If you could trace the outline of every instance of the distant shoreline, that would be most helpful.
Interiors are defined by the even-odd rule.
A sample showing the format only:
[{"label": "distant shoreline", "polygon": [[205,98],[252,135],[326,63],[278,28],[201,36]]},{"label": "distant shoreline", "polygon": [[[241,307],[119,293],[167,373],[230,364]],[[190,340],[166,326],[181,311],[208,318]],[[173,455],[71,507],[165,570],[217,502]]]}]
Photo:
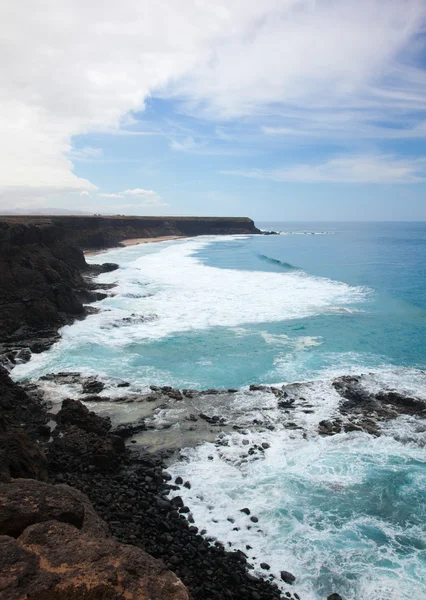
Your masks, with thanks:
[{"label": "distant shoreline", "polygon": [[[119,243],[119,246],[124,247],[150,243],[175,240],[176,239],[185,239],[190,236],[169,235],[171,236],[150,237],[142,238],[132,238],[124,240]],[[100,249],[98,250],[87,250],[83,252],[85,256],[95,255],[104,252],[105,250]]]}]

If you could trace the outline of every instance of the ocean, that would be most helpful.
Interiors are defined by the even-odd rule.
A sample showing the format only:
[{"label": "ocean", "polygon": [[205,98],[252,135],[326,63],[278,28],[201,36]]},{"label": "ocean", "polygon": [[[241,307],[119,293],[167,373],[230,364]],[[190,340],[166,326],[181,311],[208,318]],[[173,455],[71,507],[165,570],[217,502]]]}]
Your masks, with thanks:
[{"label": "ocean", "polygon": [[[294,588],[303,600],[321,600],[336,591],[346,600],[426,600],[426,420],[407,415],[386,423],[379,438],[357,430],[326,437],[318,435],[318,422],[334,416],[340,398],[331,382],[340,375],[362,374],[363,387],[374,392],[391,389],[426,400],[426,228],[426,223],[304,223],[256,223],[261,229],[279,231],[279,236],[210,236],[114,249],[88,257],[89,262],[117,262],[121,269],[98,276],[101,283],[115,283],[114,294],[94,305],[101,311],[62,329],[62,338],[50,350],[13,369],[14,379],[35,378],[50,372],[71,371],[101,375],[106,381],[127,380],[133,390],[147,390],[149,385],[170,385],[179,389],[239,388],[235,401],[219,410],[242,429],[222,436],[220,445],[211,440],[182,450],[181,459],[170,465],[170,473],[191,481],[191,488],[180,491],[196,522],[210,536],[247,553],[255,573],[276,576],[284,569],[296,575]],[[272,394],[250,394],[247,387],[251,384],[298,384],[304,402],[290,414],[294,428],[284,427],[284,416]],[[109,403],[92,407],[118,422],[138,418],[138,405]],[[156,416],[159,423],[171,418],[171,408],[162,408]],[[247,456],[247,445],[264,445],[264,452]],[[259,519],[255,524],[240,510],[246,506]],[[249,429],[254,420],[269,426]],[[264,561],[271,566],[267,572],[259,566]]]}]

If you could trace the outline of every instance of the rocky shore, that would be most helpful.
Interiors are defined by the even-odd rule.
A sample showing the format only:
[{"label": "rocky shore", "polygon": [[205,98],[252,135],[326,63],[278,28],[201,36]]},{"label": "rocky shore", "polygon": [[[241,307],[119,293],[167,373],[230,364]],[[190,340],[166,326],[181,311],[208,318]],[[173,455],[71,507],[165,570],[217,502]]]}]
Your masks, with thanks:
[{"label": "rocky shore", "polygon": [[[302,600],[297,591],[297,574],[290,573],[283,564],[279,576],[271,574],[266,561],[254,566],[249,547],[235,550],[201,532],[184,499],[192,483],[169,475],[170,463],[185,457],[180,450],[209,440],[224,461],[228,446],[237,444],[239,463],[262,459],[269,446],[266,435],[276,428],[283,428],[301,438],[311,435],[327,436],[359,431],[368,436],[379,436],[395,419],[412,418],[425,421],[426,403],[421,399],[386,389],[370,391],[363,376],[339,377],[330,382],[329,396],[334,407],[324,419],[314,383],[278,386],[252,385],[247,390],[197,390],[155,386],[143,391],[132,383],[69,372],[47,374],[35,382],[18,385],[9,378],[8,370],[49,347],[58,337],[58,328],[89,313],[88,303],[109,294],[109,286],[102,286],[93,279],[97,274],[118,268],[113,264],[88,266],[80,247],[54,222],[14,223],[0,221],[0,268],[5,284],[0,290],[0,320],[1,348],[0,391],[0,598],[111,600],[184,600],[237,599],[270,600],[281,598]],[[247,516],[248,527],[258,526],[258,518],[247,505],[239,510]],[[342,600],[336,591],[327,600]],[[128,419],[125,407],[131,407],[132,420]]]},{"label": "rocky shore", "polygon": [[[237,598],[270,599],[282,597],[276,584],[253,577],[247,567],[247,558],[241,551],[229,552],[219,543],[205,538],[195,525],[180,496],[169,497],[170,491],[178,490],[180,482],[173,482],[164,467],[170,451],[150,453],[142,449],[128,450],[123,440],[133,432],[122,427],[112,433],[110,421],[91,412],[79,401],[66,399],[57,415],[50,414],[42,395],[32,386],[30,395],[10,379],[5,369],[0,369],[0,387],[2,432],[0,438],[1,463],[0,508],[1,557],[0,562],[0,598],[16,599],[29,597],[48,598],[47,592],[76,588],[75,594],[66,597],[79,599],[85,589],[94,593],[86,598],[183,599]],[[298,595],[287,592],[286,597],[298,599]]]},{"label": "rocky shore", "polygon": [[[110,382],[77,373],[60,373],[47,375],[23,388],[12,382],[3,369],[1,375],[2,421],[5,425],[0,442],[0,449],[4,449],[2,480],[8,482],[0,490],[0,505],[5,512],[3,534],[13,538],[16,552],[28,549],[33,535],[40,536],[40,552],[54,552],[67,539],[71,539],[73,549],[88,543],[86,536],[94,531],[84,528],[81,515],[64,508],[61,502],[50,502],[48,511],[39,510],[44,487],[21,477],[50,482],[51,493],[78,490],[76,499],[85,506],[100,533],[112,542],[107,547],[118,556],[132,556],[132,560],[160,560],[164,566],[153,566],[155,577],[165,577],[175,595],[146,596],[150,598],[185,598],[184,593],[165,568],[174,573],[184,585],[189,598],[196,600],[222,598],[272,599],[285,597],[298,600],[297,577],[282,566],[279,582],[269,572],[269,564],[260,563],[265,575],[263,580],[253,575],[249,549],[231,551],[199,529],[183,499],[192,482],[171,477],[167,470],[170,459],[178,460],[180,448],[210,439],[226,459],[226,449],[233,435],[240,437],[241,461],[260,460],[268,447],[267,442],[251,441],[252,432],[265,433],[276,427],[284,427],[298,435],[309,435],[298,417],[302,414],[310,417],[317,411],[304,397],[306,384],[275,386],[252,385],[244,394],[248,406],[243,418],[232,420],[233,404],[242,392],[238,390],[181,390],[167,386],[152,386],[149,393],[139,393],[126,381]],[[337,377],[331,384],[338,399],[332,418],[317,421],[317,433],[323,436],[336,435],[343,432],[360,431],[372,436],[380,436],[384,426],[396,419],[406,417],[425,418],[426,404],[423,400],[391,391],[373,393],[366,388],[363,376]],[[143,416],[131,422],[116,423],[89,410],[85,405],[100,407],[111,403],[113,398],[117,406],[131,404],[140,408]],[[18,511],[23,496],[32,498],[38,508],[36,517]],[[254,418],[257,402],[265,407],[264,397],[270,398],[270,410],[263,408],[263,418]],[[254,526],[260,520],[248,507],[240,507]],[[173,419],[179,419],[181,437],[169,435],[174,423]],[[134,558],[131,550],[119,544],[134,546],[147,553]],[[39,574],[26,583],[45,581],[44,574]],[[55,406],[51,400],[73,394]],[[107,582],[107,588],[117,591],[116,584]],[[14,579],[11,585],[20,591],[20,585]],[[328,597],[337,600],[341,597],[336,593]],[[73,514],[64,520],[61,513]],[[85,551],[81,564],[87,564]],[[6,456],[6,448],[14,448]]]}]

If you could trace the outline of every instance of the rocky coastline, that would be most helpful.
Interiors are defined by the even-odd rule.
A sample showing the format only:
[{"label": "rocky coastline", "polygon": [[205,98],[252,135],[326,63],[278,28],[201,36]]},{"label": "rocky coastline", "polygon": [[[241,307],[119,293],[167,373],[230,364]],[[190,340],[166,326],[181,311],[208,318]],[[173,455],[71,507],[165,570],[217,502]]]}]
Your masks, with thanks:
[{"label": "rocky coastline", "polygon": [[[121,238],[141,236],[253,233],[259,233],[250,219],[102,219],[7,217],[0,219],[0,269],[3,283],[0,293],[0,455],[0,598],[68,599],[105,600],[137,599],[168,600],[232,598],[274,599],[281,595],[276,585],[250,575],[243,552],[226,552],[222,545],[205,538],[185,515],[189,512],[180,497],[166,498],[172,488],[178,489],[164,469],[170,451],[150,453],[142,449],[129,450],[124,441],[135,430],[122,427],[112,434],[110,421],[91,412],[79,401],[65,400],[57,415],[49,413],[50,405],[36,385],[31,385],[25,390],[10,379],[8,372],[15,365],[30,359],[31,354],[44,351],[58,339],[58,328],[91,312],[85,304],[106,296],[92,280],[93,276],[118,268],[113,264],[89,266],[84,259],[83,248],[99,249],[118,245]],[[96,394],[100,387],[86,382],[86,389]]]},{"label": "rocky coastline", "polygon": [[[13,223],[0,221],[0,266],[5,284],[0,293],[0,331],[1,337],[0,402],[0,598],[111,600],[173,599],[180,600],[240,599],[269,600],[284,598],[302,600],[297,592],[297,578],[282,565],[279,580],[269,573],[269,564],[260,563],[264,577],[254,576],[249,549],[235,551],[200,531],[183,499],[192,482],[172,477],[167,470],[171,460],[178,460],[181,448],[212,440],[219,452],[226,450],[231,434],[240,438],[240,461],[259,460],[268,448],[267,442],[252,442],[251,432],[267,433],[279,425],[302,436],[309,435],[298,417],[315,414],[315,407],[306,400],[300,383],[279,387],[253,384],[244,394],[250,401],[238,422],[232,418],[232,407],[242,390],[179,390],[167,385],[142,392],[126,381],[106,381],[98,377],[67,372],[45,375],[35,382],[18,385],[8,375],[15,365],[48,348],[58,337],[58,329],[76,318],[83,318],[90,310],[87,304],[109,292],[92,279],[98,274],[118,268],[112,263],[90,267],[86,262],[79,241],[67,239],[60,226],[52,222]],[[380,436],[384,427],[397,418],[426,417],[426,402],[391,390],[369,392],[362,377],[349,376],[334,379],[331,384],[337,400],[332,418],[318,419],[316,433],[324,437],[357,430],[369,436]],[[101,412],[112,403],[137,406],[139,417],[131,422],[113,422]],[[258,419],[257,399],[267,396],[269,403]],[[259,519],[248,507],[240,507],[253,526]],[[327,600],[342,600],[336,591]],[[179,436],[174,430],[179,419]]]}]

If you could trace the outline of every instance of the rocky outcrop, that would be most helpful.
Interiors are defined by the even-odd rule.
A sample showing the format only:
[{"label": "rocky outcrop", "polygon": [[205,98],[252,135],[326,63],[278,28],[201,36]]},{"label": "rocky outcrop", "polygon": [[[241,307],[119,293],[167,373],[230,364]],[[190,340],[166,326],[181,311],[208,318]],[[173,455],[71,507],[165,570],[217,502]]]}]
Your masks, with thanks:
[{"label": "rocky outcrop", "polygon": [[96,434],[101,436],[105,435],[111,428],[111,424],[110,419],[100,417],[86,408],[81,402],[71,399],[67,399],[63,401],[61,410],[57,413],[56,418],[57,423],[64,426],[69,425],[75,425],[79,428],[87,432]]},{"label": "rocky outcrop", "polygon": [[154,559],[138,548],[124,545],[109,539],[95,538],[83,533],[71,525],[53,520],[28,527],[18,539],[5,536],[0,536],[0,597],[9,600],[20,600],[28,597],[43,600],[66,598],[70,599],[105,600],[189,600],[188,592],[182,582],[159,561]]},{"label": "rocky outcrop", "polygon": [[[41,400],[37,395],[33,398],[11,381],[3,368],[0,372],[0,599],[11,600],[67,600],[189,600],[188,592],[180,580],[161,563],[139,548],[126,546],[108,538],[109,528],[96,512],[85,494],[62,483],[55,485],[34,479],[47,479],[47,460],[41,446],[34,441],[38,437],[39,422],[47,419]],[[60,461],[62,457],[71,472],[84,464],[91,476],[97,468],[109,472],[120,467],[120,458],[125,455],[124,441],[120,438],[109,434],[110,422],[88,411],[81,403],[70,400],[64,403],[58,422],[56,439],[45,447]],[[85,425],[89,432],[79,428],[76,424]],[[31,414],[36,422],[31,424]]]},{"label": "rocky outcrop", "polygon": [[[32,352],[40,352],[57,339],[57,328],[77,318],[86,315],[83,303],[98,298],[82,275],[90,273],[90,268],[86,263],[83,253],[74,243],[65,239],[61,228],[52,223],[12,223],[0,220],[0,279],[2,283],[0,287],[0,336],[4,352],[13,345],[16,349],[29,347]],[[18,356],[16,352],[4,357],[3,361],[25,360],[29,357]]]},{"label": "rocky outcrop", "polygon": [[24,477],[25,478],[33,478],[42,481],[48,481],[48,476],[47,461],[44,453],[39,445],[30,440],[24,429],[14,431],[4,432],[0,435],[0,482],[8,481],[12,478]]},{"label": "rocky outcrop", "polygon": [[0,481],[7,481],[15,477],[28,477],[46,481],[48,477],[47,470],[47,460],[40,446],[32,441],[38,437],[40,428],[44,427],[47,419],[41,403],[32,398],[19,386],[10,379],[6,370],[0,367]]}]

